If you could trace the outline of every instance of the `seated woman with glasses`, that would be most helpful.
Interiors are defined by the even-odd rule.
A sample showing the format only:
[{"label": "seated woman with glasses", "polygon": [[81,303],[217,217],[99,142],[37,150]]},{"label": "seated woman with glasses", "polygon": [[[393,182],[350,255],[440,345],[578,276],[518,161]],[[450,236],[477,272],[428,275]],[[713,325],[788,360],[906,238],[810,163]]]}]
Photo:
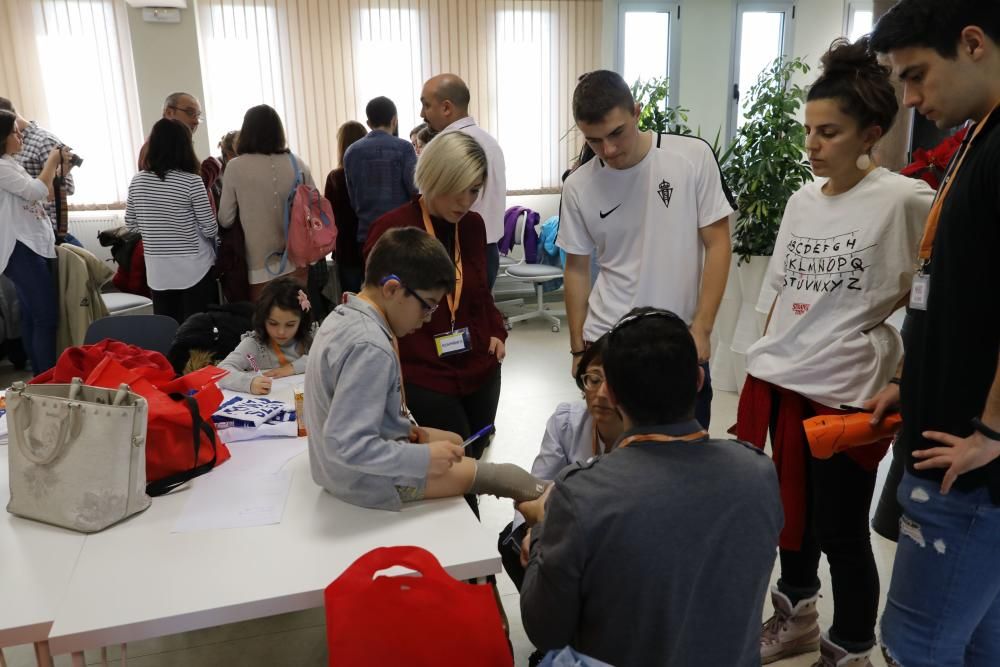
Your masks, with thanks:
[{"label": "seated woman with glasses", "polygon": [[[389,229],[400,227],[418,227],[440,240],[455,264],[457,287],[438,307],[424,304],[426,325],[399,341],[407,403],[419,423],[459,434],[463,439],[494,423],[500,391],[500,362],[504,359],[507,333],[502,316],[494,303],[486,277],[486,237],[483,219],[471,209],[486,180],[486,156],[480,145],[468,135],[457,132],[438,136],[423,152],[417,162],[415,182],[422,195],[374,221],[362,252],[366,259],[379,238]],[[479,459],[487,442],[486,437],[468,446],[466,456]]]},{"label": "seated woman with glasses", "polygon": [[[559,404],[547,423],[540,450],[531,467],[532,475],[543,480],[554,480],[559,472],[568,465],[610,452],[616,444],[624,429],[621,416],[598,391],[604,382],[603,356],[606,349],[608,335],[603,335],[582,354],[576,373],[576,382],[583,394],[583,401]],[[527,527],[521,514],[516,511],[514,519],[501,533],[498,546],[505,569],[519,590],[524,576],[524,568],[520,561],[521,546]]]}]

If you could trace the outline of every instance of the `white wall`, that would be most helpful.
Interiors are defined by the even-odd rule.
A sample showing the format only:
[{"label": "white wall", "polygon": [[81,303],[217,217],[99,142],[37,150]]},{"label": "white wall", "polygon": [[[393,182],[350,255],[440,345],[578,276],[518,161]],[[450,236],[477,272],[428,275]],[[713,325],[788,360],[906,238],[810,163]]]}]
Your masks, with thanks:
[{"label": "white wall", "polygon": [[832,0],[798,0],[795,23],[793,56],[803,56],[812,69],[799,83],[805,84],[817,78],[820,58],[834,39],[843,35],[844,29],[845,8],[843,3]]},{"label": "white wall", "polygon": [[605,69],[615,69],[617,54],[617,49],[619,6],[618,0],[602,0],[602,28],[601,51],[601,67]]},{"label": "white wall", "polygon": [[[195,16],[195,11],[191,2],[188,10],[181,10],[181,22],[176,24],[166,23],[148,23],[142,20],[142,9],[128,8],[128,16],[138,91],[140,111],[144,135],[148,135],[152,125],[162,116],[163,100],[172,92],[186,92],[192,94],[204,103],[204,99]],[[214,147],[219,138],[210,142],[204,123],[194,137],[196,153],[203,158],[210,154],[209,146]]]},{"label": "white wall", "polygon": [[679,104],[690,110],[689,126],[711,143],[721,128],[721,140],[725,142],[727,113],[730,96],[730,70],[733,48],[732,42],[735,20],[735,8],[733,0],[696,0],[683,3],[679,25],[681,31],[680,88]]}]

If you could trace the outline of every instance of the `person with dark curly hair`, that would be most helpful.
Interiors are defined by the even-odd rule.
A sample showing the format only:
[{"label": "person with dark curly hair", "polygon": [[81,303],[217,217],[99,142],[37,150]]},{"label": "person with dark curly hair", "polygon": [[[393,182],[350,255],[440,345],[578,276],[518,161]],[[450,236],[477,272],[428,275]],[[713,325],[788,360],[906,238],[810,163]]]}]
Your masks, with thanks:
[{"label": "person with dark curly hair", "polygon": [[[747,351],[747,379],[739,400],[737,436],[762,448],[768,431],[781,486],[786,521],[779,541],[781,576],[771,595],[775,612],[763,626],[760,647],[762,663],[821,649],[820,666],[867,665],[874,641],[880,587],[867,524],[878,464],[887,452],[891,438],[821,459],[810,455],[802,420],[820,414],[843,414],[842,405],[861,405],[894,377],[902,355],[901,335],[885,321],[904,303],[911,284],[919,237],[933,194],[925,183],[890,172],[876,165],[871,153],[894,121],[899,106],[887,69],[878,63],[864,38],[854,43],[838,38],[821,59],[823,72],[808,91],[805,113],[806,151],[816,179],[796,192],[787,204],[757,309],[770,314],[764,336]],[[829,631],[821,636],[816,606],[820,587],[818,570],[821,553],[826,553],[831,573],[834,613]]]}]

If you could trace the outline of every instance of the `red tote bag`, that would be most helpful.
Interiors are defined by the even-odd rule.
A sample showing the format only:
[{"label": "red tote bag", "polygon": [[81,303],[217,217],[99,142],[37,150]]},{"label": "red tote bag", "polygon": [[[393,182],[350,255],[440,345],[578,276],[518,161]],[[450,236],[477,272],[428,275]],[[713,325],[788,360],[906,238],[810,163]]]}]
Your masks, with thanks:
[{"label": "red tote bag", "polygon": [[[474,665],[478,667],[512,667],[513,661],[503,630],[501,619],[490,586],[459,582],[449,575],[430,552],[415,546],[379,547],[362,556],[326,588],[324,595],[330,667],[350,667],[392,665],[415,667]],[[378,572],[395,566],[404,566],[421,576],[373,576]]]},{"label": "red tote bag", "polygon": [[97,343],[67,348],[63,351],[54,367],[32,379],[29,384],[70,384],[74,377],[87,378],[105,358],[111,358],[127,369],[157,385],[173,380],[176,374],[172,366],[163,354],[111,339],[105,339]]},{"label": "red tote bag", "polygon": [[212,365],[171,381],[155,383],[136,370],[126,368],[109,356],[101,361],[86,379],[85,385],[113,388],[124,382],[136,393],[144,397],[148,404],[148,420],[146,454],[147,493],[151,496],[162,495],[189,480],[207,472],[230,458],[230,451],[219,439],[211,417],[222,401],[222,393],[215,384],[224,372]]}]

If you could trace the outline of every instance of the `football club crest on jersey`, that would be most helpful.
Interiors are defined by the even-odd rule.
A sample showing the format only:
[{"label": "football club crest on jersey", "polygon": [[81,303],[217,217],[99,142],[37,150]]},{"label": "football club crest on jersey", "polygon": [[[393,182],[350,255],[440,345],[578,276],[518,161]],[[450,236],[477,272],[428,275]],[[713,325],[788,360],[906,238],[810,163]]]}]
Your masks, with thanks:
[{"label": "football club crest on jersey", "polygon": [[662,180],[658,187],[658,193],[665,206],[669,208],[670,203],[674,189],[668,181]]}]

